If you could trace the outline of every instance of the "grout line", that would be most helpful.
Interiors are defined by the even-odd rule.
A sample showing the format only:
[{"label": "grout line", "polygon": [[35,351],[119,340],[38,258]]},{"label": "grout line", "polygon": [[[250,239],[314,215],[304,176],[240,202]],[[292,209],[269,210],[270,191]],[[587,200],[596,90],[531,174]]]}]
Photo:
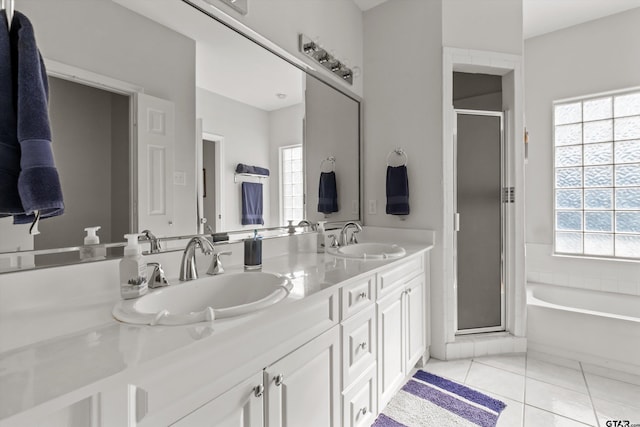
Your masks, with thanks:
[{"label": "grout line", "polygon": [[600,427],[600,424],[595,405],[592,398],[591,393],[586,377],[582,364],[582,362],[578,361],[583,378],[585,382],[585,384],[589,398],[595,418],[597,427]]},{"label": "grout line", "polygon": [[[560,418],[569,420],[584,426],[594,427],[595,426],[591,424],[587,424],[579,420],[563,415],[553,412],[547,409],[543,408],[533,405],[525,405],[523,406],[528,406],[536,409],[553,415]],[[534,427],[538,427],[536,426],[531,426]],[[527,426],[522,426],[525,427]]]},{"label": "grout line", "polygon": [[463,383],[464,384],[466,385],[467,383],[468,376],[470,372],[472,366],[474,362],[474,360],[472,357],[470,360],[469,366],[467,369],[467,371],[464,378]]}]

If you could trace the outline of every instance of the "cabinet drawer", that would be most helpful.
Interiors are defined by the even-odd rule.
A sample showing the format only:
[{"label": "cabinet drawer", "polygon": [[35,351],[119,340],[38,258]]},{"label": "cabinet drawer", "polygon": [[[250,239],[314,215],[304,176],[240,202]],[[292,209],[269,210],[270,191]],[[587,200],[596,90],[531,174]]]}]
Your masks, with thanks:
[{"label": "cabinet drawer", "polygon": [[382,298],[391,292],[395,287],[420,273],[424,273],[424,256],[421,254],[416,256],[409,258],[378,274],[377,289],[377,299]]},{"label": "cabinet drawer", "polygon": [[373,305],[342,323],[342,352],[343,356],[342,373],[342,381],[343,389],[347,388],[375,361],[376,347],[375,306]]},{"label": "cabinet drawer", "polygon": [[340,291],[341,297],[341,319],[344,320],[367,306],[372,304],[375,299],[374,293],[375,287],[375,276],[371,276],[366,278],[354,281],[342,287]]},{"label": "cabinet drawer", "polygon": [[377,410],[376,385],[376,366],[374,362],[357,383],[343,393],[343,427],[368,427],[373,423]]}]

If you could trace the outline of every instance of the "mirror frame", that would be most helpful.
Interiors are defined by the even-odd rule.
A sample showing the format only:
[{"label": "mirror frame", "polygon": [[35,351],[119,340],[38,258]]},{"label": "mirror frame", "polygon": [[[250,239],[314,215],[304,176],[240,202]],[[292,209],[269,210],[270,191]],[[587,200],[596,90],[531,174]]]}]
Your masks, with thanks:
[{"label": "mirror frame", "polygon": [[[297,68],[306,74],[316,79],[358,103],[359,121],[358,125],[359,211],[357,218],[351,219],[364,225],[364,122],[363,98],[353,92],[334,76],[319,71],[242,23],[231,17],[221,10],[207,3],[208,7],[198,4],[201,0],[179,0],[211,18],[217,22]],[[82,72],[78,73],[78,69],[56,62],[44,58],[47,68],[47,75],[74,81],[96,87],[130,95],[143,89],[118,80],[113,80],[113,86],[96,84],[95,81],[103,81],[110,78],[103,76],[94,79],[94,73],[87,71],[83,74],[89,78],[85,79]],[[81,249],[82,245],[77,246],[35,250],[0,252],[0,256],[4,257],[13,256],[29,256],[75,252]],[[37,269],[85,263],[79,260],[69,262],[3,270],[0,274],[4,274]],[[249,234],[249,230],[233,230],[223,232],[229,235],[229,241],[214,242],[214,244],[227,244],[241,241]],[[262,228],[261,230],[270,231],[268,238],[291,236],[285,225],[280,227]],[[158,239],[165,242],[186,240],[196,235],[171,236]],[[126,242],[100,243],[101,247],[117,249],[126,246]],[[338,227],[346,221],[329,221],[327,225],[330,229]],[[161,250],[161,252],[171,252],[183,250],[182,246],[172,247]],[[90,261],[95,262],[117,259],[122,256],[112,254],[103,260]],[[134,187],[130,197],[137,197]],[[200,196],[196,183],[196,197]],[[305,234],[305,230],[294,234]],[[130,168],[135,169],[133,161]],[[141,239],[141,245],[146,243]],[[143,254],[150,254],[148,250]],[[210,236],[205,232],[204,236]],[[281,234],[276,232],[282,230]]]}]

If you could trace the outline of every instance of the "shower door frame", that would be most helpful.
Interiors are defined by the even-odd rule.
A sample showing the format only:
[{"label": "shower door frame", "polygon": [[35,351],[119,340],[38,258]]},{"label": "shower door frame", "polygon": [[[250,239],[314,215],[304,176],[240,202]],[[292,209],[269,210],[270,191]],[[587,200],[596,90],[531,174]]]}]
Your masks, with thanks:
[{"label": "shower door frame", "polygon": [[[507,241],[506,242],[508,213],[506,209],[505,188],[507,188],[508,162],[506,139],[505,118],[508,112],[498,111],[463,109],[453,108],[453,200],[455,216],[454,225],[454,231],[455,237],[453,241],[454,267],[453,271],[454,281],[454,305],[455,309],[454,324],[455,335],[463,335],[494,332],[506,332],[506,294],[507,290],[506,281],[508,276],[507,271],[506,255]],[[498,117],[500,121],[500,325],[496,326],[482,327],[460,330],[458,324],[458,234],[459,230],[458,193],[457,187],[458,181],[458,115],[470,115],[490,117]]]}]

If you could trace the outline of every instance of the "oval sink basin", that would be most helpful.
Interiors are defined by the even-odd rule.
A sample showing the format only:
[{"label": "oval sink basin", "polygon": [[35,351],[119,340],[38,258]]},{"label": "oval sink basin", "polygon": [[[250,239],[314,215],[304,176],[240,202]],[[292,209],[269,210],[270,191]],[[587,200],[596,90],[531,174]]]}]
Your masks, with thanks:
[{"label": "oval sink basin", "polygon": [[210,276],[158,289],[137,299],[120,301],[113,309],[113,316],[120,321],[128,323],[152,325],[180,325],[233,317],[251,313],[273,305],[287,297],[292,287],[291,280],[281,275],[263,272],[245,272],[243,273],[227,273],[215,276]]},{"label": "oval sink basin", "polygon": [[403,257],[406,253],[405,249],[395,244],[375,243],[359,243],[341,247],[330,251],[331,254],[347,258],[362,259],[377,259],[398,258]]}]

